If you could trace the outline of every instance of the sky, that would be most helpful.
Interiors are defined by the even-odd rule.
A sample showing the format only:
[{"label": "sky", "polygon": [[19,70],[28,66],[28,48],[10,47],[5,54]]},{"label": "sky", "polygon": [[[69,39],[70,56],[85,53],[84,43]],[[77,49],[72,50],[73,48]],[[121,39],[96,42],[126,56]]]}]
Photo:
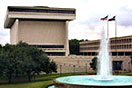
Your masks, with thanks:
[{"label": "sky", "polygon": [[[102,21],[99,19],[108,15],[110,19],[111,18],[114,16],[116,16],[117,26],[117,35],[118,37],[123,36],[127,36],[132,35],[132,18],[131,20],[132,14],[132,0],[0,0],[0,44],[5,45],[3,44],[10,43],[10,30],[8,29],[4,29],[4,21],[6,13],[7,6],[47,6],[51,7],[68,8],[75,8],[76,10],[76,18],[75,20],[70,22],[69,25],[69,39],[75,39],[73,38],[80,39],[84,39],[93,40],[100,39],[100,35],[103,28],[102,29],[103,25],[106,31],[107,29],[107,21]],[[111,21],[110,23],[109,21],[109,37],[114,37],[115,35],[115,21]]]}]

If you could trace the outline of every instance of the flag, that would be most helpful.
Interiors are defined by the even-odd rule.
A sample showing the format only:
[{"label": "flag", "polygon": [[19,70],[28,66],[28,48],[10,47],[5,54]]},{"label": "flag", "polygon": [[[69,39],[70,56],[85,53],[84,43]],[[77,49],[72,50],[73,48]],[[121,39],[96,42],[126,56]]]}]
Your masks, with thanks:
[{"label": "flag", "polygon": [[113,18],[111,18],[107,21],[115,21],[115,17],[117,16],[113,16]]},{"label": "flag", "polygon": [[99,19],[104,21],[105,20],[107,20],[108,16],[108,15],[106,17]]}]

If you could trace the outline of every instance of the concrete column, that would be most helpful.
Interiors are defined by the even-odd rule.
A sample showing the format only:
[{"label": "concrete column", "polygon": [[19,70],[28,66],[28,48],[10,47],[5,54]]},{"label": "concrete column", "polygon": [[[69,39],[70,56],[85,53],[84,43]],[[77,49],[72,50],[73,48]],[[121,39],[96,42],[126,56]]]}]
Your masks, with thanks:
[{"label": "concrete column", "polygon": [[125,52],[123,52],[123,56],[125,56]]},{"label": "concrete column", "polygon": [[16,19],[17,27],[17,31],[16,29],[17,34],[16,37],[17,35],[16,40],[17,43],[20,42],[19,39],[19,34],[18,36],[19,28],[19,19]]},{"label": "concrete column", "polygon": [[69,54],[69,46],[68,33],[68,25],[69,21],[66,21],[65,24],[65,46],[66,50],[65,55],[68,56]]},{"label": "concrete column", "polygon": [[18,36],[19,29],[18,31],[19,27],[19,21],[20,20],[16,19],[12,27],[11,26],[10,35],[11,35],[10,38],[10,43],[13,44],[17,44],[19,42],[18,39],[19,34]]}]

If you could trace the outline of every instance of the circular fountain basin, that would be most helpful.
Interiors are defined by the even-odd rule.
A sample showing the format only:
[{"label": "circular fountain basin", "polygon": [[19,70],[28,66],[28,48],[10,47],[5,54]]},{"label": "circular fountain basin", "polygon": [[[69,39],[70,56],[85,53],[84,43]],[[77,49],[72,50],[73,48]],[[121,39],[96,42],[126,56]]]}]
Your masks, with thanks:
[{"label": "circular fountain basin", "polygon": [[99,79],[101,80],[95,80],[101,77],[97,76],[98,75],[88,75],[86,76],[75,76],[61,77],[54,80],[55,86],[55,88],[132,88],[132,77],[130,76],[112,76],[109,78],[113,80],[103,80]]}]

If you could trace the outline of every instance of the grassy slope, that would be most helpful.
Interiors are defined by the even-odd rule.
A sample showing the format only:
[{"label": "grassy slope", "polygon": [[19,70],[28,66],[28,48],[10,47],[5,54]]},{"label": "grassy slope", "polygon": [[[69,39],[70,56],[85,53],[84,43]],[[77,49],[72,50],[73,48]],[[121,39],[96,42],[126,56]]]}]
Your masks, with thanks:
[{"label": "grassy slope", "polygon": [[46,86],[53,83],[52,80],[48,80],[50,81],[40,81],[28,83],[25,83],[15,84],[1,85],[0,84],[0,88],[46,88]]},{"label": "grassy slope", "polygon": [[53,79],[60,77],[66,76],[77,75],[82,75],[79,73],[80,74],[76,74],[68,73],[70,74],[66,73],[68,74],[58,74],[44,75],[40,75],[35,77],[40,80],[36,81],[30,82],[21,83],[13,84],[6,84],[0,85],[0,88],[47,88],[45,87],[51,84],[53,84]]},{"label": "grassy slope", "polygon": [[[41,80],[30,82],[21,83],[13,84],[6,84],[0,85],[0,88],[46,88],[47,85],[53,84],[53,79],[60,77],[66,76],[77,75],[83,75],[79,73],[80,74],[75,73],[77,74],[71,74],[73,73],[69,74],[56,74],[46,75],[42,75],[36,76],[38,77],[36,78]],[[118,75],[127,75],[132,76],[132,74],[128,73],[121,73]]]}]

